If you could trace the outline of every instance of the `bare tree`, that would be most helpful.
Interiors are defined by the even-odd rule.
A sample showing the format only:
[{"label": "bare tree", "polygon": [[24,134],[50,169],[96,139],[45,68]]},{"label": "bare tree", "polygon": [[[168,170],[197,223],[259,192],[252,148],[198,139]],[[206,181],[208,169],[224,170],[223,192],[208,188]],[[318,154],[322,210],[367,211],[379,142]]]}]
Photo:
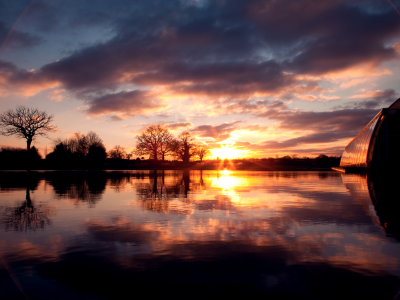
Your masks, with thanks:
[{"label": "bare tree", "polygon": [[54,146],[53,151],[51,154],[54,158],[54,154],[60,158],[60,156],[72,156],[76,158],[88,158],[92,160],[101,160],[106,158],[107,154],[106,148],[101,138],[94,132],[90,131],[87,135],[78,132],[74,133],[73,137],[63,140],[59,138],[54,140]]},{"label": "bare tree", "polygon": [[189,162],[192,156],[194,156],[196,153],[197,144],[194,142],[195,138],[187,131],[181,133],[178,137],[179,144],[178,145],[177,154],[182,161],[185,162]]},{"label": "bare tree", "polygon": [[90,131],[86,134],[86,138],[88,143],[89,148],[91,146],[95,146],[99,147],[104,145],[103,142],[103,141],[99,136],[99,135],[92,131]]},{"label": "bare tree", "polygon": [[196,149],[196,154],[199,158],[201,162],[203,159],[204,158],[212,154],[209,148],[205,145],[198,145]]},{"label": "bare tree", "polygon": [[0,115],[0,133],[5,136],[15,136],[18,138],[22,138],[26,139],[27,145],[27,151],[29,152],[31,148],[31,144],[36,136],[42,136],[47,137],[47,133],[56,131],[57,127],[50,124],[53,120],[54,116],[48,114],[44,111],[40,111],[35,108],[28,108],[24,106],[19,106],[14,110],[11,109],[1,114]]},{"label": "bare tree", "polygon": [[171,147],[171,143],[173,140],[173,135],[163,125],[155,124],[150,126],[141,134],[136,137],[137,143],[134,153],[139,156],[145,155],[149,155],[153,159],[157,161],[159,157],[164,161],[165,157],[169,154],[173,152],[173,147]]},{"label": "bare tree", "polygon": [[116,145],[113,149],[109,151],[109,157],[115,159],[124,159],[126,157],[126,153],[125,148],[120,146],[121,145]]}]

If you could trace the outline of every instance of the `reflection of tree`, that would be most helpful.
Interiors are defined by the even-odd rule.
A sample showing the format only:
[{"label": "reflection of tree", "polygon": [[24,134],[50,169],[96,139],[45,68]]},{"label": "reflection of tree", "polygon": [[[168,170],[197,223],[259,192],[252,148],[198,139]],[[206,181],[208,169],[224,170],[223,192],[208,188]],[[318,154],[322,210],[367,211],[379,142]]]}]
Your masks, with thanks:
[{"label": "reflection of tree", "polygon": [[39,183],[44,177],[44,173],[36,172],[0,172],[0,191],[25,190],[28,186],[30,190],[36,190]]},{"label": "reflection of tree", "polygon": [[169,176],[172,182],[165,183],[165,171],[160,171],[154,170],[149,176],[149,183],[138,183],[136,186],[137,194],[142,202],[143,200],[143,207],[149,210],[154,211],[165,212],[169,211],[169,200],[178,199],[184,202],[189,202],[190,192],[200,190],[205,188],[201,170],[199,182],[193,182],[189,169],[180,172],[176,172]]},{"label": "reflection of tree", "polygon": [[57,196],[61,198],[65,198],[74,200],[77,202],[86,202],[93,206],[101,199],[101,195],[104,193],[107,180],[109,176],[106,172],[87,172],[89,173],[81,172],[55,172],[46,174],[46,181],[52,185]]},{"label": "reflection of tree", "polygon": [[41,205],[35,206],[32,201],[30,195],[30,189],[28,186],[26,189],[26,198],[24,202],[18,207],[10,208],[5,208],[5,215],[3,218],[3,222],[1,222],[5,224],[5,230],[7,231],[11,230],[18,231],[35,231],[38,229],[43,229],[47,226],[51,224],[51,219],[50,221],[49,216],[52,212],[50,208],[45,205]]}]

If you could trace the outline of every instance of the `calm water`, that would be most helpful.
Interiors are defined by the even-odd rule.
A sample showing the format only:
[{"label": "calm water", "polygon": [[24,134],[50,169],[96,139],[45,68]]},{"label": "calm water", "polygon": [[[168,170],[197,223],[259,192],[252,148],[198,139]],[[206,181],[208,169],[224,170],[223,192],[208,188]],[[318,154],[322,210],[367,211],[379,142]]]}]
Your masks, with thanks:
[{"label": "calm water", "polygon": [[168,171],[129,171],[125,172],[47,172],[27,174],[23,172],[0,173],[0,299],[122,299],[160,296],[165,297],[197,299],[208,297],[261,297],[271,299],[400,299],[400,254],[398,213],[400,198],[397,179],[325,172],[266,172]]}]

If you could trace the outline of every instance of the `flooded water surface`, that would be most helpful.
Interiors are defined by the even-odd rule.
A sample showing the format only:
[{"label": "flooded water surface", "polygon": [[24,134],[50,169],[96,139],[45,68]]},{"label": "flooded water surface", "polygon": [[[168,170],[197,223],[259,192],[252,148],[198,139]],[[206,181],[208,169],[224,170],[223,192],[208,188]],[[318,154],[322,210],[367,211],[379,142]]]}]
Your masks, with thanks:
[{"label": "flooded water surface", "polygon": [[168,171],[120,171],[114,172],[6,172],[0,174],[0,299],[120,299],[150,297],[186,298],[195,299],[217,297],[261,297],[271,299],[400,299],[400,281],[399,206],[398,180],[362,175],[319,172]]}]

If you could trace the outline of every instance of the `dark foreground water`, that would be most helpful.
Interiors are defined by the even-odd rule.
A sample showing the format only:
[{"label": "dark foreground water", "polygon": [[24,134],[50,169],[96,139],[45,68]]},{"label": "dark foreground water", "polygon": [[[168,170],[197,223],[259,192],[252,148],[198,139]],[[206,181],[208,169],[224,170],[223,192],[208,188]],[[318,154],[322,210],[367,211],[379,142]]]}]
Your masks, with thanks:
[{"label": "dark foreground water", "polygon": [[23,172],[0,172],[0,299],[125,299],[158,297],[180,299],[228,298],[302,299],[400,299],[399,180],[390,177],[343,174],[332,172],[256,172],[178,171],[129,171],[125,172],[34,172],[30,174]]}]

